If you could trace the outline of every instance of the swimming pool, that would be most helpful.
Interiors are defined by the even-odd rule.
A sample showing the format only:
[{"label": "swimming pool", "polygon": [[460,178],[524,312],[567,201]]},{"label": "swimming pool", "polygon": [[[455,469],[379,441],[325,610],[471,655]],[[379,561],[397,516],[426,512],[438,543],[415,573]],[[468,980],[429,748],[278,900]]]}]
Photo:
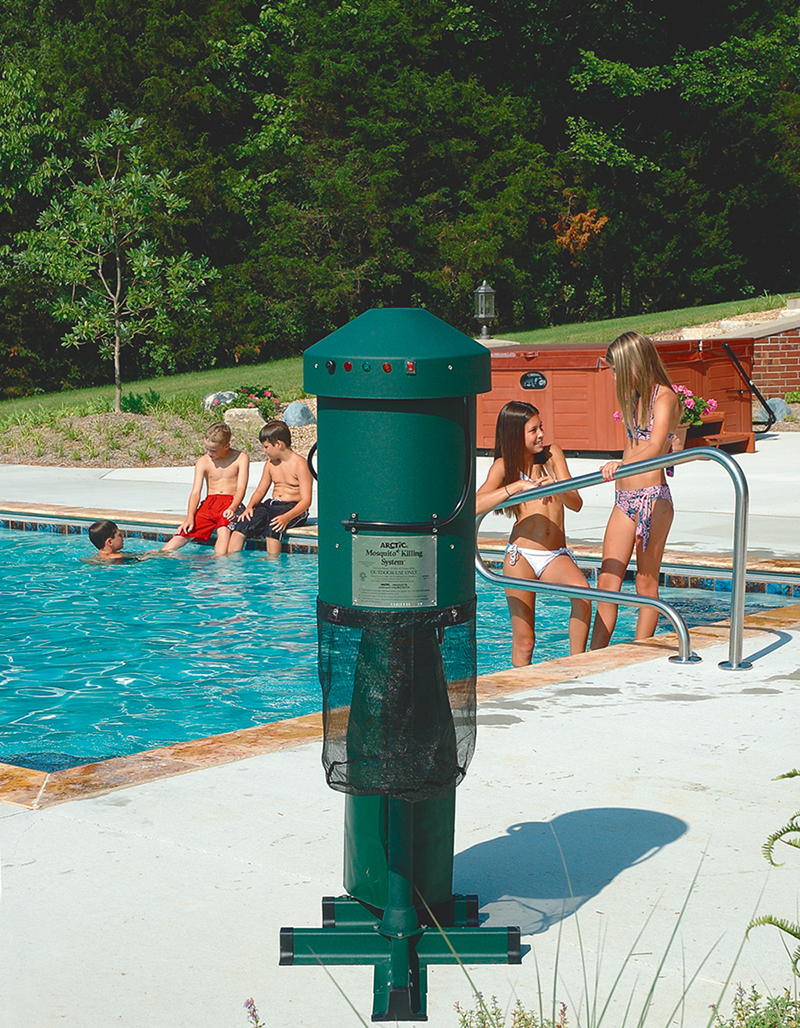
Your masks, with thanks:
[{"label": "swimming pool", "polygon": [[[297,716],[321,708],[316,662],[316,555],[295,554],[269,559],[255,551],[216,561],[205,548],[187,548],[172,556],[122,565],[93,565],[80,561],[93,552],[86,536],[0,529],[0,554],[5,580],[0,612],[4,645],[0,661],[0,761],[50,771]],[[504,594],[481,579],[478,583],[478,673],[483,674],[510,667],[510,633]],[[539,596],[537,603],[537,661],[567,655],[567,602]],[[728,616],[727,597],[699,590],[671,590],[689,625],[722,619]],[[637,611],[622,607],[615,642],[632,636]],[[782,598],[755,594],[748,597],[748,612],[778,606]],[[154,543],[127,538],[126,552],[152,550]]]}]

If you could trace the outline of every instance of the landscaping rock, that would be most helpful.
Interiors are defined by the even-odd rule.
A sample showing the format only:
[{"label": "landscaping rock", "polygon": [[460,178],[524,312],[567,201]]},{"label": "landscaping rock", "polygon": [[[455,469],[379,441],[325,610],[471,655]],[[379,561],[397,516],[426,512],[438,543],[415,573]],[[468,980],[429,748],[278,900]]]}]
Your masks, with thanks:
[{"label": "landscaping rock", "polygon": [[[775,415],[778,421],[783,421],[792,414],[792,410],[788,403],[781,397],[776,397],[767,399],[767,404]],[[758,410],[753,419],[757,422],[765,422],[768,416],[763,406],[759,406]]]},{"label": "landscaping rock", "polygon": [[225,411],[223,416],[224,420],[231,428],[233,433],[239,433],[238,445],[242,446],[247,444],[251,436],[257,437],[265,422],[257,408],[233,408]]},{"label": "landscaping rock", "polygon": [[301,427],[317,423],[314,415],[307,405],[299,401],[293,401],[287,406],[282,419],[289,427]]},{"label": "landscaping rock", "polygon": [[210,412],[216,407],[231,402],[236,396],[236,391],[223,391],[207,394],[203,400],[203,405],[204,409]]}]

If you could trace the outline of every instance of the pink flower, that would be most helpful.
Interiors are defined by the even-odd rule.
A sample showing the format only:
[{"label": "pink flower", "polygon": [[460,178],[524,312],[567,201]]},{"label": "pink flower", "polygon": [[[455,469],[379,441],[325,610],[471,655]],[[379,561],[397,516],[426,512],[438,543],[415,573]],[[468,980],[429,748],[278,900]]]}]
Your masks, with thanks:
[{"label": "pink flower", "polygon": [[710,412],[713,412],[717,410],[718,405],[717,401],[713,398],[708,400],[706,409]]},{"label": "pink flower", "polygon": [[213,401],[213,405],[219,405],[220,401],[216,397]]},{"label": "pink flower", "polygon": [[615,422],[621,422],[622,420],[622,416],[621,411],[617,410],[615,410],[613,414],[613,418]]},{"label": "pink flower", "polygon": [[694,409],[695,405],[695,401],[693,397],[691,396],[686,396],[685,401],[685,406],[689,409]]},{"label": "pink flower", "polygon": [[248,406],[248,408],[253,408],[255,405],[253,403],[249,403]]}]

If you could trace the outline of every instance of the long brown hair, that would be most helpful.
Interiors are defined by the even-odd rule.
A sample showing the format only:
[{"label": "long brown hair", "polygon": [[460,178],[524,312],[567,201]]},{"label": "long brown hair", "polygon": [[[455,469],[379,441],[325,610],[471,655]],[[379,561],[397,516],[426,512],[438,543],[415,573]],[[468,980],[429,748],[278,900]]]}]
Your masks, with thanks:
[{"label": "long brown hair", "polygon": [[[504,460],[504,485],[517,481],[530,470],[532,459],[525,446],[525,426],[532,417],[541,415],[539,410],[531,404],[523,401],[510,401],[499,411],[496,427],[494,458]],[[504,512],[509,516],[516,516],[519,507],[505,507]],[[542,464],[549,458],[549,448],[545,447],[542,454]]]},{"label": "long brown hair", "polygon": [[629,432],[633,429],[636,419],[636,409],[641,397],[648,403],[657,383],[671,389],[672,383],[665,366],[652,340],[636,332],[627,332],[616,338],[609,346],[604,359],[614,369],[616,380],[616,395],[623,421]]}]

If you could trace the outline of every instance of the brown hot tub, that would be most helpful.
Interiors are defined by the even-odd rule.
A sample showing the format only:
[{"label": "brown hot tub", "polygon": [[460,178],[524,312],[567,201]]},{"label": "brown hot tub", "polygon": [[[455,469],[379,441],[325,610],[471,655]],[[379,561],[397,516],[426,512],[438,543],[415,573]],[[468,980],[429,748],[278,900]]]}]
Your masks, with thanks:
[{"label": "brown hot tub", "polygon": [[[500,408],[511,399],[530,402],[540,410],[548,439],[556,441],[567,453],[621,453],[625,438],[623,426],[612,417],[617,406],[612,372],[602,364],[607,344],[571,344],[537,347],[495,341],[492,345],[492,391],[478,396],[477,417],[477,449],[493,451],[496,419]],[[696,394],[717,400],[719,406],[714,421],[705,428],[690,429],[686,445],[721,446],[733,452],[754,451],[751,394],[741,373],[721,344],[712,340],[663,341],[656,344],[674,383],[687,386]],[[751,377],[754,347],[752,340],[727,342],[747,374]]]}]

